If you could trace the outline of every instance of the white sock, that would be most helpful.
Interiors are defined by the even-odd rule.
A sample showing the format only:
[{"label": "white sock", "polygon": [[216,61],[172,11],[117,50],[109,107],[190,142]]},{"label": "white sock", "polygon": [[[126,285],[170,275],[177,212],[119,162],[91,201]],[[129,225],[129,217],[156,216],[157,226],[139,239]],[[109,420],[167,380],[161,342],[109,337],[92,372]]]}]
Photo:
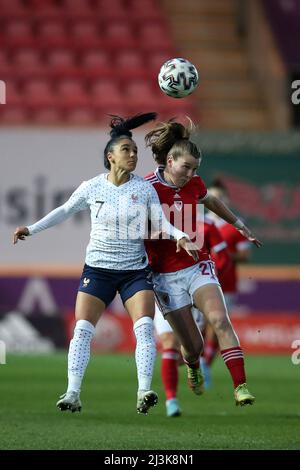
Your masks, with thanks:
[{"label": "white sock", "polygon": [[75,327],[73,338],[70,343],[68,357],[68,387],[67,392],[73,391],[80,392],[81,384],[90,356],[90,344],[96,328],[89,321],[83,320],[78,320]]},{"label": "white sock", "polygon": [[138,380],[138,390],[151,390],[151,385],[156,355],[156,346],[154,334],[153,320],[149,317],[145,316],[136,321],[133,327],[136,338],[136,346],[135,355]]}]

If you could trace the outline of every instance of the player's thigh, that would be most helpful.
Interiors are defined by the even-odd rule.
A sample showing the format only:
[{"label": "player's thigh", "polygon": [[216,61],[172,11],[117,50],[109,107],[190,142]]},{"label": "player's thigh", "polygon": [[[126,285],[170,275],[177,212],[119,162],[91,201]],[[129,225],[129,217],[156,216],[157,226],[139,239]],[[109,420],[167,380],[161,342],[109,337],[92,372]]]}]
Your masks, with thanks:
[{"label": "player's thigh", "polygon": [[124,302],[124,306],[131,318],[134,324],[138,319],[147,316],[153,319],[154,317],[155,307],[154,294],[153,290],[142,290],[137,292],[129,298]]},{"label": "player's thigh", "polygon": [[86,320],[90,322],[95,326],[106,307],[105,303],[100,299],[95,296],[79,291],[77,295],[76,303],[75,308],[75,315],[76,321],[81,320]]},{"label": "player's thigh", "polygon": [[218,284],[206,284],[203,286],[198,288],[193,294],[194,305],[205,315],[209,322],[213,322],[220,319],[228,317],[225,303],[223,294],[221,289]]},{"label": "player's thigh", "polygon": [[165,316],[179,341],[185,349],[190,348],[190,345],[194,345],[195,348],[202,344],[202,337],[193,317],[190,306],[185,307],[169,313]]}]

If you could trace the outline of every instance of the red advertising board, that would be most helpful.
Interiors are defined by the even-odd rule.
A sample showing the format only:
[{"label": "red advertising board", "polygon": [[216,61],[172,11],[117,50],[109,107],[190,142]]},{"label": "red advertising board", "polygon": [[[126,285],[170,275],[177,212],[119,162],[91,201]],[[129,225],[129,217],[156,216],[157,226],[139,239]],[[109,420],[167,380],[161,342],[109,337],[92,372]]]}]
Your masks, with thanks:
[{"label": "red advertising board", "polygon": [[[242,347],[246,353],[263,354],[290,354],[294,351],[292,345],[295,340],[300,340],[300,317],[297,315],[286,314],[282,313],[277,315],[262,313],[251,314],[241,317],[233,315],[232,322],[241,342]],[[135,339],[132,326],[132,322],[129,316],[123,313],[109,313],[105,312],[98,323],[92,346],[94,352],[130,352],[134,350],[135,346]],[[74,313],[70,312],[65,315],[65,320],[68,342],[72,338],[74,325]]]},{"label": "red advertising board", "polygon": [[294,315],[282,313],[274,315],[275,314],[257,313],[241,317],[233,317],[232,322],[241,342],[242,346],[246,353],[271,354],[276,354],[285,353],[289,354],[293,351],[292,344],[295,340],[300,340],[300,319],[299,315]]}]

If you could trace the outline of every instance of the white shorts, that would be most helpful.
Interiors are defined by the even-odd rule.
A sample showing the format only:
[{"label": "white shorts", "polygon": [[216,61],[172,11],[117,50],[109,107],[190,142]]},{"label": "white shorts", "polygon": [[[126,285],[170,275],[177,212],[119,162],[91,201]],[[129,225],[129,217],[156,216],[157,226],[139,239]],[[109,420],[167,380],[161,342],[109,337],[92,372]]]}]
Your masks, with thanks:
[{"label": "white shorts", "polygon": [[[165,333],[173,333],[173,330],[169,323],[164,317],[158,306],[156,304],[155,308],[154,327],[157,335],[159,336]],[[199,310],[194,307],[192,309],[192,313],[195,321],[200,331],[202,330],[205,323],[203,316],[203,315]]]},{"label": "white shorts", "polygon": [[160,309],[165,316],[168,312],[176,310],[189,305],[192,305],[194,292],[199,288],[207,284],[215,284],[219,285],[218,279],[215,273],[214,264],[211,260],[207,261],[202,261],[190,267],[171,273],[153,273],[153,282],[156,299]]}]

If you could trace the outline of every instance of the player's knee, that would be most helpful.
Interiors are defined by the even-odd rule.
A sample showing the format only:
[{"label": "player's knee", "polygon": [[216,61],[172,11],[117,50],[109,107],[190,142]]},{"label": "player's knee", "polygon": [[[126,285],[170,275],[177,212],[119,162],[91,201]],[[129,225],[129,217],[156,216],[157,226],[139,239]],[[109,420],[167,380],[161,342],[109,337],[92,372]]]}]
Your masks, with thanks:
[{"label": "player's knee", "polygon": [[217,335],[220,334],[224,333],[230,329],[231,329],[231,325],[227,316],[223,315],[215,315],[210,318],[210,322],[214,330]]},{"label": "player's knee", "polygon": [[159,339],[162,345],[163,349],[169,349],[180,350],[178,341],[173,333],[168,333],[170,332],[162,334],[159,337]]},{"label": "player's knee", "polygon": [[203,342],[200,338],[199,340],[195,341],[194,342],[189,344],[188,347],[184,348],[185,350],[185,358],[186,360],[187,358],[188,362],[193,362],[197,361],[202,353],[203,349]]}]

